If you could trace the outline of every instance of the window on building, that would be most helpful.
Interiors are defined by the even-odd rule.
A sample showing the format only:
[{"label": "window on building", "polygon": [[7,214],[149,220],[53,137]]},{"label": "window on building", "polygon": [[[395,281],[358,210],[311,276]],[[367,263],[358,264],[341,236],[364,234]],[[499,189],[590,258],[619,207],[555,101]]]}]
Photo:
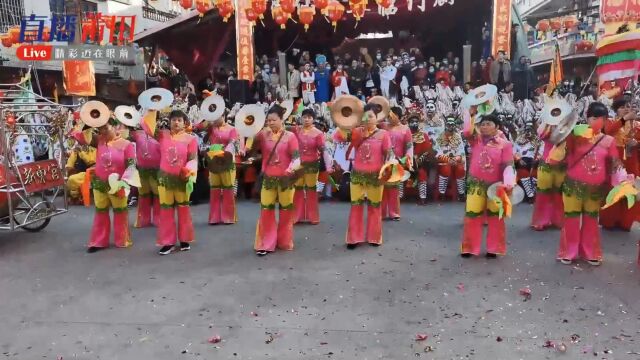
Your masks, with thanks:
[{"label": "window on building", "polygon": [[20,25],[21,20],[24,15],[24,0],[0,0],[0,32],[7,32],[8,28],[13,26]]},{"label": "window on building", "polygon": [[59,15],[63,15],[65,12],[65,0],[49,0],[50,8],[51,13],[54,14]]}]

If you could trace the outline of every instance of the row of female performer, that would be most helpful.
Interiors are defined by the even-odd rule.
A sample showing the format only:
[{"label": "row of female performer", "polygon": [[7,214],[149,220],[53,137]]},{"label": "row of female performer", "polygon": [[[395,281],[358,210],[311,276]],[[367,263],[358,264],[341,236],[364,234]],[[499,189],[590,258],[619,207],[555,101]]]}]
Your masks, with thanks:
[{"label": "row of female performer", "polygon": [[[108,246],[110,227],[109,208],[113,208],[116,247],[131,246],[126,203],[128,189],[133,186],[139,187],[140,195],[136,227],[158,225],[157,242],[161,256],[177,250],[187,251],[195,237],[188,201],[196,176],[198,149],[196,138],[189,133],[190,119],[183,111],[175,110],[169,114],[169,129],[156,128],[157,112],[173,102],[147,94],[148,99],[140,100],[144,116],[137,116],[134,108],[112,112],[91,102],[82,107],[81,119],[85,127],[74,132],[76,140],[97,146],[97,161],[91,180],[96,210],[88,251],[94,252]],[[276,104],[267,111],[265,125],[245,147],[236,129],[225,122],[223,115],[196,126],[208,129],[211,146],[207,155],[210,161],[233,154],[260,153],[262,157],[260,212],[254,246],[257,255],[264,256],[278,249],[291,251],[294,247],[293,224],[302,221],[316,224],[320,221],[315,187],[321,156],[327,165],[334,162],[325,146],[324,134],[313,126],[315,114],[309,108],[302,113],[302,125],[287,129],[284,124],[285,109]],[[350,143],[353,159],[350,188],[351,202],[346,239],[348,250],[365,243],[379,247],[383,242],[382,221],[383,213],[392,218],[394,211],[399,211],[398,194],[385,188],[402,168],[411,169],[413,156],[411,132],[392,111],[386,115],[375,101],[364,105],[356,98],[346,96],[336,100],[332,106],[332,114],[342,125],[333,135],[334,141]],[[603,260],[597,218],[603,197],[602,187],[628,184],[630,179],[621,165],[613,138],[601,132],[609,112],[605,105],[594,101],[587,111],[587,124],[576,126],[564,140],[545,148],[545,163],[553,168],[566,168],[563,190],[564,219],[558,259],[567,264],[580,257],[597,266]],[[483,225],[487,223],[486,257],[493,258],[506,253],[505,218],[510,215],[509,195],[516,183],[512,145],[500,131],[500,121],[492,112],[491,102],[495,89],[480,89],[469,94],[465,101],[463,134],[472,149],[467,179],[467,194],[461,250],[462,257],[480,256],[483,237]],[[232,224],[236,222],[235,198],[233,192],[235,169],[234,162],[219,162],[227,165],[210,169],[209,180],[211,187],[209,224]]]}]

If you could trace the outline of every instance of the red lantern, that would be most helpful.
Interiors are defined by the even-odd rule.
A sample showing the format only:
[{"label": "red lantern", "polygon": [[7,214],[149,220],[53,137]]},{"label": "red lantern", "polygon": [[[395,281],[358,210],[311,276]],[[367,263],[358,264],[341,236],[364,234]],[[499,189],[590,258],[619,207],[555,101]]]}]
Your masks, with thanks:
[{"label": "red lantern", "polygon": [[255,25],[256,20],[260,17],[259,16],[253,8],[246,8],[245,11],[245,15],[247,19],[251,24],[251,25]]},{"label": "red lantern", "polygon": [[393,1],[394,0],[376,0],[376,3],[380,6],[386,9],[387,9],[392,5]]},{"label": "red lantern", "polygon": [[304,25],[305,32],[307,31],[310,25],[313,21],[313,19],[315,14],[315,10],[313,7],[309,6],[301,6],[298,11],[299,18],[300,22]]},{"label": "red lantern", "polygon": [[331,1],[327,8],[327,12],[329,19],[330,19],[335,32],[335,28],[337,25],[337,21],[341,19],[343,14],[345,10],[345,7],[340,3],[336,1]]},{"label": "red lantern", "polygon": [[8,34],[11,38],[11,42],[14,44],[19,44],[20,42],[20,27],[13,27],[8,30]]},{"label": "red lantern", "polygon": [[285,13],[290,14],[294,13],[296,8],[296,1],[294,0],[280,0],[280,6]]},{"label": "red lantern", "polygon": [[3,46],[8,48],[12,47],[13,44],[11,36],[8,34],[4,34],[0,36],[0,41],[1,41]]},{"label": "red lantern", "polygon": [[196,10],[202,15],[203,15],[211,9],[211,4],[209,0],[197,0],[196,5]]},{"label": "red lantern", "polygon": [[6,116],[5,121],[6,119],[6,124],[11,127],[15,125],[16,124],[16,120],[14,115],[12,114],[14,113],[8,113]]},{"label": "red lantern", "polygon": [[255,12],[258,16],[260,20],[264,18],[264,13],[266,12],[267,8],[267,1],[265,0],[252,0],[251,3],[251,7]]},{"label": "red lantern", "polygon": [[365,14],[367,6],[366,0],[365,1],[361,1],[356,3],[351,3],[351,9],[352,13],[356,20],[356,21],[360,21],[360,20]]},{"label": "red lantern", "polygon": [[322,14],[326,14],[326,8],[327,8],[329,4],[329,0],[315,0],[314,2],[314,6],[319,10],[320,10]]},{"label": "red lantern", "polygon": [[564,27],[569,30],[572,29],[578,25],[578,20],[576,16],[574,15],[572,16],[568,16],[564,18],[563,18],[562,22]]},{"label": "red lantern", "polygon": [[193,0],[179,0],[179,3],[182,8],[188,10],[192,8],[193,6]]},{"label": "red lantern", "polygon": [[234,10],[232,2],[229,0],[223,0],[219,1],[216,1],[216,6],[218,7],[218,11],[220,16],[223,17],[223,22],[227,22],[229,18],[233,13]]},{"label": "red lantern", "polygon": [[559,18],[554,18],[550,20],[550,25],[551,29],[557,31],[561,29],[562,25],[561,19]]},{"label": "red lantern", "polygon": [[594,46],[594,44],[592,41],[586,40],[579,40],[575,45],[577,51],[586,52],[592,50]]},{"label": "red lantern", "polygon": [[549,28],[550,27],[549,20],[541,20],[537,22],[536,29],[539,31],[546,32]]},{"label": "red lantern", "polygon": [[276,6],[272,7],[272,16],[275,22],[279,25],[281,29],[285,29],[286,22],[288,21],[289,15],[284,12],[280,6]]}]

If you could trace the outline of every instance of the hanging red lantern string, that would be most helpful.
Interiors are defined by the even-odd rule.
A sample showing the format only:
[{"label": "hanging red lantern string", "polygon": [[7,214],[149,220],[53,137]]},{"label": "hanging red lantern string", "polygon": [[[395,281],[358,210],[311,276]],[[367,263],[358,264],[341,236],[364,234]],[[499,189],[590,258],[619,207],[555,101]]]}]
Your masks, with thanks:
[{"label": "hanging red lantern string", "polygon": [[537,22],[536,29],[539,31],[546,32],[549,28],[550,27],[549,20],[541,20]]},{"label": "hanging red lantern string", "polygon": [[210,0],[196,0],[196,9],[200,14],[201,18],[207,12],[212,9],[211,3]]},{"label": "hanging red lantern string", "polygon": [[257,21],[259,17],[255,10],[252,8],[250,7],[245,9],[245,13],[246,19],[250,22],[251,26],[255,26],[256,19]]},{"label": "hanging red lantern string", "polygon": [[193,0],[179,0],[179,4],[183,9],[188,10],[192,8],[193,6]]},{"label": "hanging red lantern string", "polygon": [[563,25],[566,29],[570,30],[577,26],[579,21],[575,15],[571,15],[573,16],[569,16],[565,17],[562,19]]},{"label": "hanging red lantern string", "polygon": [[273,6],[272,9],[272,16],[276,24],[280,25],[280,29],[285,29],[287,20],[289,19],[288,14],[285,13],[280,6]]},{"label": "hanging red lantern string", "polygon": [[340,3],[336,1],[331,1],[328,6],[327,9],[327,13],[335,32],[337,25],[337,21],[341,19],[343,14],[345,10],[345,7]]},{"label": "hanging red lantern string", "polygon": [[13,27],[8,30],[8,34],[11,38],[11,42],[14,44],[19,44],[20,42],[20,27]]},{"label": "hanging red lantern string", "polygon": [[3,34],[1,35],[0,36],[0,40],[3,46],[8,48],[12,47],[13,44],[11,36],[8,34]]},{"label": "hanging red lantern string", "polygon": [[561,29],[562,25],[561,19],[559,18],[554,18],[550,20],[550,25],[551,29],[557,31]]},{"label": "hanging red lantern string", "polygon": [[385,9],[387,9],[393,4],[393,0],[376,0],[376,3],[380,6]]},{"label": "hanging red lantern string", "polygon": [[321,14],[326,15],[327,8],[329,4],[329,0],[314,0],[314,5],[316,9],[320,10]]},{"label": "hanging red lantern string", "polygon": [[289,14],[289,18],[295,11],[297,5],[295,0],[280,0],[279,4],[282,9],[285,13]]},{"label": "hanging red lantern string", "polygon": [[298,10],[298,14],[300,22],[304,25],[305,32],[307,31],[310,25],[313,21],[315,13],[315,8],[311,6],[301,6]]},{"label": "hanging red lantern string", "polygon": [[262,20],[267,9],[267,0],[251,0],[251,7],[255,12],[258,16],[258,18]]},{"label": "hanging red lantern string", "polygon": [[218,12],[221,17],[223,17],[223,22],[228,22],[229,17],[233,14],[234,10],[233,4],[232,4],[231,0],[213,0],[215,1],[215,5],[218,9]]},{"label": "hanging red lantern string", "polygon": [[350,3],[351,12],[356,20],[358,23],[365,14],[367,6],[367,0],[351,0]]}]

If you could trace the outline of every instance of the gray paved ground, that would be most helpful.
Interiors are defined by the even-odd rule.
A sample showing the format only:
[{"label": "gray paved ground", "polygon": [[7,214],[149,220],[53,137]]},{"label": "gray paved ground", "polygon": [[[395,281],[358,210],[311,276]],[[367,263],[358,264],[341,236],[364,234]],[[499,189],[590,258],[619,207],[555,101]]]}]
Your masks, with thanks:
[{"label": "gray paved ground", "polygon": [[[607,233],[604,243],[606,262],[598,269],[582,263],[567,267],[554,261],[559,231],[540,234],[526,229],[531,207],[521,204],[509,226],[509,256],[496,260],[477,259],[465,260],[457,256],[461,227],[461,204],[421,207],[403,204],[404,219],[399,223],[385,223],[385,245],[380,248],[363,247],[349,252],[342,244],[349,207],[345,204],[322,204],[322,225],[296,227],[296,251],[258,258],[251,252],[258,205],[244,202],[238,208],[242,217],[238,226],[209,227],[205,224],[207,207],[203,205],[194,208],[198,239],[191,252],[161,257],[155,254],[154,229],[134,230],[134,248],[126,250],[112,249],[94,254],[85,254],[86,234],[91,225],[92,210],[77,207],[67,216],[56,218],[44,232],[35,235],[22,232],[0,234],[0,354],[10,359],[414,359],[640,359],[640,274],[635,264],[638,233]],[[566,354],[543,346],[546,340],[566,344]],[[527,301],[518,291],[530,286],[532,298]],[[207,341],[216,334],[223,340],[216,345]],[[418,333],[429,336],[425,341],[414,341]]]}]

